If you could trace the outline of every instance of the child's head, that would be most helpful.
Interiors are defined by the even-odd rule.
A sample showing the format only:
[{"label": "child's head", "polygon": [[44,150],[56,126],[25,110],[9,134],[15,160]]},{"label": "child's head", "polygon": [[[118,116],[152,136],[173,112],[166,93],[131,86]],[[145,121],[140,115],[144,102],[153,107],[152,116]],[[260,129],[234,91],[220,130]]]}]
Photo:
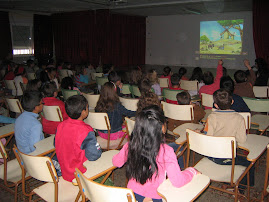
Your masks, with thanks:
[{"label": "child's head", "polygon": [[150,80],[151,84],[155,84],[159,82],[158,79],[157,73],[155,69],[153,69],[149,70],[149,72],[147,74],[147,78]]},{"label": "child's head", "polygon": [[151,89],[151,82],[146,78],[143,79],[139,82],[138,87],[140,91],[141,95],[143,93],[146,93],[150,91]]},{"label": "child's head", "polygon": [[27,66],[30,67],[34,67],[34,61],[30,59],[28,59],[27,62]]},{"label": "child's head", "polygon": [[136,67],[132,69],[130,73],[130,83],[133,85],[138,85],[138,84],[142,78],[142,74],[143,76],[141,69],[137,67]]},{"label": "child's head", "polygon": [[214,76],[213,76],[212,72],[208,71],[204,73],[203,78],[205,85],[209,85],[213,84],[214,80]]},{"label": "child's head", "polygon": [[155,105],[151,105],[151,106],[144,108],[141,112],[137,114],[136,119],[135,125],[130,139],[128,156],[126,166],[126,173],[128,179],[134,178],[138,183],[145,184],[147,180],[152,178],[153,174],[158,171],[156,160],[161,145],[164,141],[164,134],[166,131],[166,119],[163,112],[161,108]]},{"label": "child's head", "polygon": [[78,75],[82,74],[80,75],[85,75],[86,73],[86,71],[85,66],[81,65],[76,65],[75,70],[76,68],[76,74]]},{"label": "child's head", "polygon": [[183,67],[181,67],[178,72],[178,74],[182,76],[186,74],[187,73],[187,69]]},{"label": "child's head", "polygon": [[179,85],[180,79],[180,78],[179,74],[176,73],[172,75],[171,78],[171,82],[172,86],[174,86]]},{"label": "child's head", "polygon": [[169,66],[165,66],[167,67],[164,67],[163,72],[164,76],[167,76],[171,74],[171,68]]},{"label": "child's head", "polygon": [[28,91],[39,91],[42,83],[39,79],[35,79],[33,80],[29,80],[27,84],[26,89]]},{"label": "child's head", "polygon": [[39,113],[43,110],[43,106],[42,95],[39,91],[26,91],[23,96],[22,99],[22,108],[26,111],[36,113],[38,114]]},{"label": "child's head", "polygon": [[241,70],[239,70],[234,73],[234,78],[236,82],[237,83],[241,83],[246,82],[247,78],[247,76],[245,72]]},{"label": "child's head", "polygon": [[220,88],[226,89],[227,90],[232,94],[234,90],[234,82],[231,78],[230,76],[225,76],[221,78],[220,83]]},{"label": "child's head", "polygon": [[56,97],[58,93],[57,92],[57,88],[55,82],[51,81],[53,82],[49,82],[45,83],[45,85],[43,87],[42,91],[44,95],[44,97]]},{"label": "child's head", "polygon": [[74,85],[73,81],[71,77],[65,77],[64,79],[63,77],[61,84],[61,88],[66,89],[74,90],[73,89]]},{"label": "child's head", "polygon": [[231,93],[225,89],[220,89],[216,91],[215,91],[213,95],[214,102],[214,106],[218,109],[225,110],[230,109],[233,101]]},{"label": "child's head", "polygon": [[177,94],[176,99],[177,97],[177,101],[179,105],[189,105],[191,102],[191,97],[189,93],[185,91],[182,92]]},{"label": "child's head", "polygon": [[78,119],[82,120],[86,118],[87,118],[89,112],[88,107],[88,103],[86,99],[83,95],[75,95],[68,98],[65,103],[65,107],[67,115],[72,119]]},{"label": "child's head", "polygon": [[198,80],[196,81],[201,82],[203,79],[203,73],[201,68],[199,67],[197,67],[193,69],[192,75],[190,79],[191,81]]},{"label": "child's head", "polygon": [[108,80],[111,82],[112,82],[117,85],[119,85],[117,84],[121,82],[121,80],[120,76],[116,73],[118,72],[112,71],[111,71],[108,76]]},{"label": "child's head", "polygon": [[26,74],[25,68],[20,65],[15,69],[14,73],[16,77],[17,76],[21,76],[19,75],[25,76]]},{"label": "child's head", "polygon": [[100,112],[104,112],[113,111],[114,108],[116,103],[120,102],[114,84],[110,82],[107,82],[101,87],[100,96],[96,106],[96,110]]}]

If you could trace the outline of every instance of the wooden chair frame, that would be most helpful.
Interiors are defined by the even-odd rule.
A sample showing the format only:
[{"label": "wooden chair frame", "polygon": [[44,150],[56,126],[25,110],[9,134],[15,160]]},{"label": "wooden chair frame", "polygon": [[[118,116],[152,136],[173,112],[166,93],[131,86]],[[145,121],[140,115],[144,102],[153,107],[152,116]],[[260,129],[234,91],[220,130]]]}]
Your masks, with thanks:
[{"label": "wooden chair frame", "polygon": [[[15,98],[16,100],[16,102],[20,112],[21,114],[24,110],[22,108],[21,104],[19,100]],[[6,98],[5,101],[7,107],[9,111],[11,111],[10,108],[10,107],[7,100],[10,99],[15,99],[13,98]],[[17,113],[16,111],[15,113]]]},{"label": "wooden chair frame", "polygon": [[[64,121],[63,120],[61,109],[58,107],[56,109],[59,119],[60,122]],[[44,111],[43,112],[44,116],[47,120],[52,121],[54,120],[50,120],[46,118]],[[51,106],[47,106],[45,107],[49,107]],[[45,105],[44,104],[44,106],[45,106]]]},{"label": "wooden chair frame", "polygon": [[267,191],[269,186],[268,182],[269,172],[269,145],[267,145],[267,151],[266,162],[266,166],[265,177],[264,186],[262,194],[261,201],[264,201],[264,198],[268,195],[268,191]]}]

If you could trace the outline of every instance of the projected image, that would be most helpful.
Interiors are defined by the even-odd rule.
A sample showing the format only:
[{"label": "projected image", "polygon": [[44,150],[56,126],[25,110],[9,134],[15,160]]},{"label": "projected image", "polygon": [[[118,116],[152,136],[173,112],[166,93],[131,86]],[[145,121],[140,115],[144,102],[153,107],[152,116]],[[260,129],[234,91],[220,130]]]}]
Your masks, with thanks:
[{"label": "projected image", "polygon": [[235,20],[231,20],[209,21],[204,21],[200,22],[200,54],[228,54],[241,55],[242,53],[242,48],[243,26],[243,19],[239,19]]}]

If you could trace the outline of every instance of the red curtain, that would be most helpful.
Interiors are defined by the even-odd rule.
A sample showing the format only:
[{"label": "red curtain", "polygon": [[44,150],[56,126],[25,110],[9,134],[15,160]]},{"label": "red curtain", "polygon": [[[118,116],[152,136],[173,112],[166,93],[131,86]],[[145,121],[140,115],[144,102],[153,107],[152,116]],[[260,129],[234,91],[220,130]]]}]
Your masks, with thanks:
[{"label": "red curtain", "polygon": [[124,66],[145,64],[145,40],[146,24],[145,17],[129,16],[112,14],[107,10],[100,10],[96,11],[88,11],[56,14],[52,15],[56,58],[71,62],[75,64],[89,61],[96,65],[99,63],[100,56],[103,64],[111,63],[119,67]]},{"label": "red curtain", "polygon": [[40,15],[36,15],[35,13],[34,18],[34,45],[35,57],[39,59],[39,60],[43,60],[51,58],[53,55],[53,37],[51,21],[51,17],[50,16]]},{"label": "red curtain", "polygon": [[253,0],[253,33],[254,43],[256,55],[257,58],[262,58],[266,60],[267,64],[269,64],[269,27],[268,23],[269,15],[269,1],[267,0]]},{"label": "red curtain", "polygon": [[0,34],[0,42],[1,46],[0,51],[0,59],[6,59],[7,56],[11,56],[12,58],[12,48],[11,33],[10,29],[9,16],[8,12],[4,12],[0,11],[0,25],[1,29]]}]

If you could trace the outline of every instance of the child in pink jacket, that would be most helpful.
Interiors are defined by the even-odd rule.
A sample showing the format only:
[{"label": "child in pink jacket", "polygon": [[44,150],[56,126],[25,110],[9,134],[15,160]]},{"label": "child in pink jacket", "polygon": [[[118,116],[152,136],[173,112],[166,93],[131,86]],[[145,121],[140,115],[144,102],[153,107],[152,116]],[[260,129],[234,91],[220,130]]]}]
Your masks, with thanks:
[{"label": "child in pink jacket", "polygon": [[198,172],[193,168],[188,168],[183,171],[180,170],[174,150],[169,146],[164,143],[164,135],[166,131],[166,121],[162,109],[157,106],[153,105],[143,109],[137,116],[135,126],[129,143],[125,144],[119,153],[113,157],[113,166],[122,167],[126,162],[126,175],[129,180],[127,187],[133,190],[137,201],[141,202],[146,198],[150,198],[155,202],[162,201],[161,197],[157,194],[157,189],[161,183],[165,180],[167,175],[171,182],[175,187],[179,187],[183,186],[191,181],[193,177]]}]

